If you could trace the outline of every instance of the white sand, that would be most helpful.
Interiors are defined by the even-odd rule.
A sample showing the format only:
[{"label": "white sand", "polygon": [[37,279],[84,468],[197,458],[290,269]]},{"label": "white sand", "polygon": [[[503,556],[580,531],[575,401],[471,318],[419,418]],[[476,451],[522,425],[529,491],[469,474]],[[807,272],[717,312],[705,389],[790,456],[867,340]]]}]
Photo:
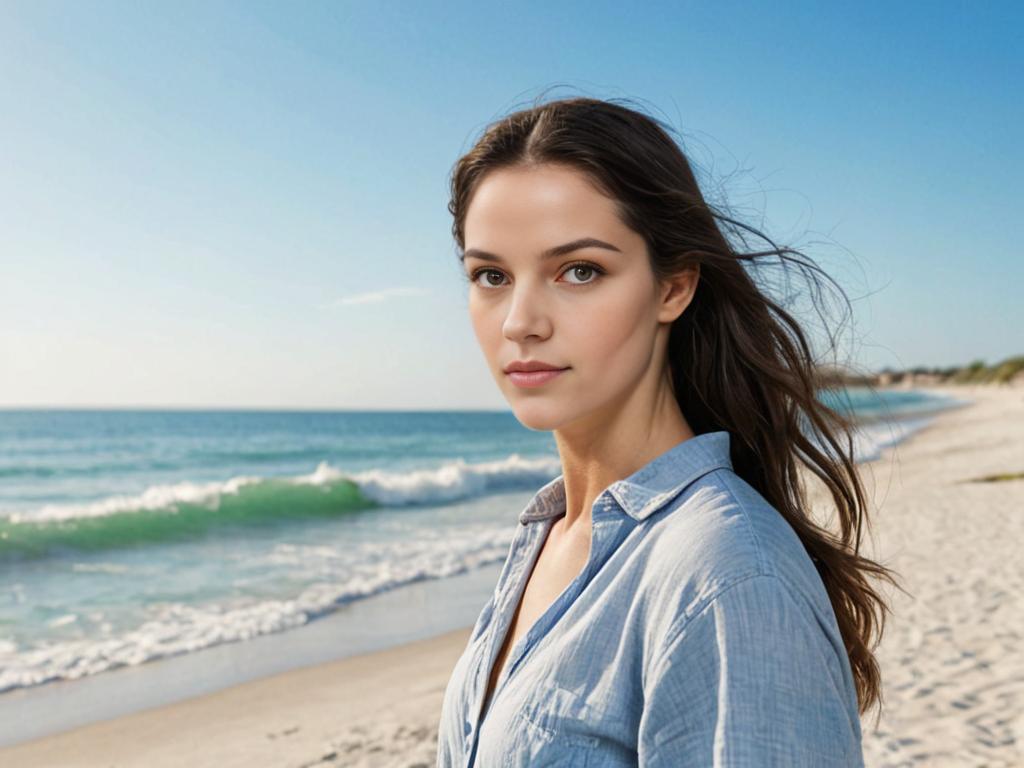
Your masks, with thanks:
[{"label": "white sand", "polygon": [[876,507],[873,540],[865,551],[899,573],[908,596],[885,585],[893,609],[878,654],[884,681],[882,717],[876,730],[874,711],[863,719],[865,763],[869,766],[1024,766],[1024,658],[1021,640],[1024,629],[1024,556],[1024,481],[961,482],[990,474],[1024,472],[1024,388],[971,387],[934,390],[976,400],[976,405],[943,414],[927,428],[865,467],[865,477]]},{"label": "white sand", "polygon": [[[910,597],[882,583],[894,609],[878,652],[884,680],[884,709],[876,732],[874,711],[863,720],[865,758],[868,766],[1024,766],[1024,657],[1021,653],[1024,574],[1024,480],[990,483],[960,483],[965,479],[995,473],[1024,472],[1024,388],[973,387],[938,390],[977,400],[976,405],[941,414],[930,426],[864,467],[864,476],[875,510],[872,537],[865,536],[864,551],[898,572]],[[0,765],[20,768],[94,766],[113,768],[214,767],[434,766],[437,718],[447,677],[468,638],[469,627],[426,641],[273,676],[174,704],[87,726],[0,750]]]}]

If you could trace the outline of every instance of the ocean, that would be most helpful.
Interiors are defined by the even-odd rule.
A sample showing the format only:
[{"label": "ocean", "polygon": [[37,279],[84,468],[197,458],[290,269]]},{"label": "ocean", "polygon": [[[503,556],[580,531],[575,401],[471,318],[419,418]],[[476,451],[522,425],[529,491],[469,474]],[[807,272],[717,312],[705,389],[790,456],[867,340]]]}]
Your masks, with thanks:
[{"label": "ocean", "polygon": [[[73,410],[0,410],[0,699],[12,691],[98,675],[112,669],[292,631],[357,603],[367,608],[411,583],[448,581],[502,563],[507,553],[519,512],[540,486],[561,472],[552,434],[525,429],[510,412],[389,412]],[[961,402],[918,392],[850,390],[822,394],[856,415],[860,426],[856,457],[865,461],[925,425],[933,413]],[[397,621],[388,609],[362,611],[360,622]],[[470,624],[479,606],[471,601],[461,623]]]}]

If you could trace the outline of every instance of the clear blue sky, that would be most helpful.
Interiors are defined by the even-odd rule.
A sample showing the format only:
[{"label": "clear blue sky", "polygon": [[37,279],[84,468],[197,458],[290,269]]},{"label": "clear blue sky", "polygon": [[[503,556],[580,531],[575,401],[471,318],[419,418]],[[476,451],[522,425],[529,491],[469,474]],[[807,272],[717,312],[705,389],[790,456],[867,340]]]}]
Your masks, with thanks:
[{"label": "clear blue sky", "polygon": [[1007,3],[570,3],[443,2],[153,3],[4,2],[0,17],[0,405],[143,405],[380,408],[505,407],[472,336],[446,208],[448,171],[485,124],[559,83],[557,94],[636,98],[683,133],[697,165],[722,182],[730,203],[777,239],[805,247],[848,291],[857,314],[844,351],[864,368],[951,365],[1024,353],[1024,256],[1020,248],[1024,58],[1019,5]]}]

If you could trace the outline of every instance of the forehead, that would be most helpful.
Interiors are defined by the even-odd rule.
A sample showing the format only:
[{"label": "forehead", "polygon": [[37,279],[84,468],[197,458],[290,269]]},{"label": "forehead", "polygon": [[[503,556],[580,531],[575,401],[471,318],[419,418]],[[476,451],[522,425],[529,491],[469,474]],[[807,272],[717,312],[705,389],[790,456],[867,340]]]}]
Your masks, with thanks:
[{"label": "forehead", "polygon": [[560,242],[577,236],[593,236],[613,242],[627,241],[632,233],[620,219],[615,201],[600,192],[585,174],[562,166],[545,165],[532,167],[504,168],[489,172],[479,184],[469,204],[464,224],[465,247],[498,248],[500,242],[520,244],[523,248],[546,247],[556,240]]}]

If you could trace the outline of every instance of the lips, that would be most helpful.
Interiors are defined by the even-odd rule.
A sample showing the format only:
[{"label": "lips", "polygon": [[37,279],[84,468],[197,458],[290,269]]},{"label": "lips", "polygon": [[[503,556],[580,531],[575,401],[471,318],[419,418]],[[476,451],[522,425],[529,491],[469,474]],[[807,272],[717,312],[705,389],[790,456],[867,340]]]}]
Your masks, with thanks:
[{"label": "lips", "polygon": [[526,388],[530,388],[542,386],[556,379],[569,370],[569,368],[557,369],[543,369],[528,371],[521,371],[511,370],[507,374],[512,383],[519,387]]},{"label": "lips", "polygon": [[548,363],[538,360],[514,360],[503,369],[507,374],[516,371],[527,372],[549,370],[563,370],[568,366],[560,366]]}]

